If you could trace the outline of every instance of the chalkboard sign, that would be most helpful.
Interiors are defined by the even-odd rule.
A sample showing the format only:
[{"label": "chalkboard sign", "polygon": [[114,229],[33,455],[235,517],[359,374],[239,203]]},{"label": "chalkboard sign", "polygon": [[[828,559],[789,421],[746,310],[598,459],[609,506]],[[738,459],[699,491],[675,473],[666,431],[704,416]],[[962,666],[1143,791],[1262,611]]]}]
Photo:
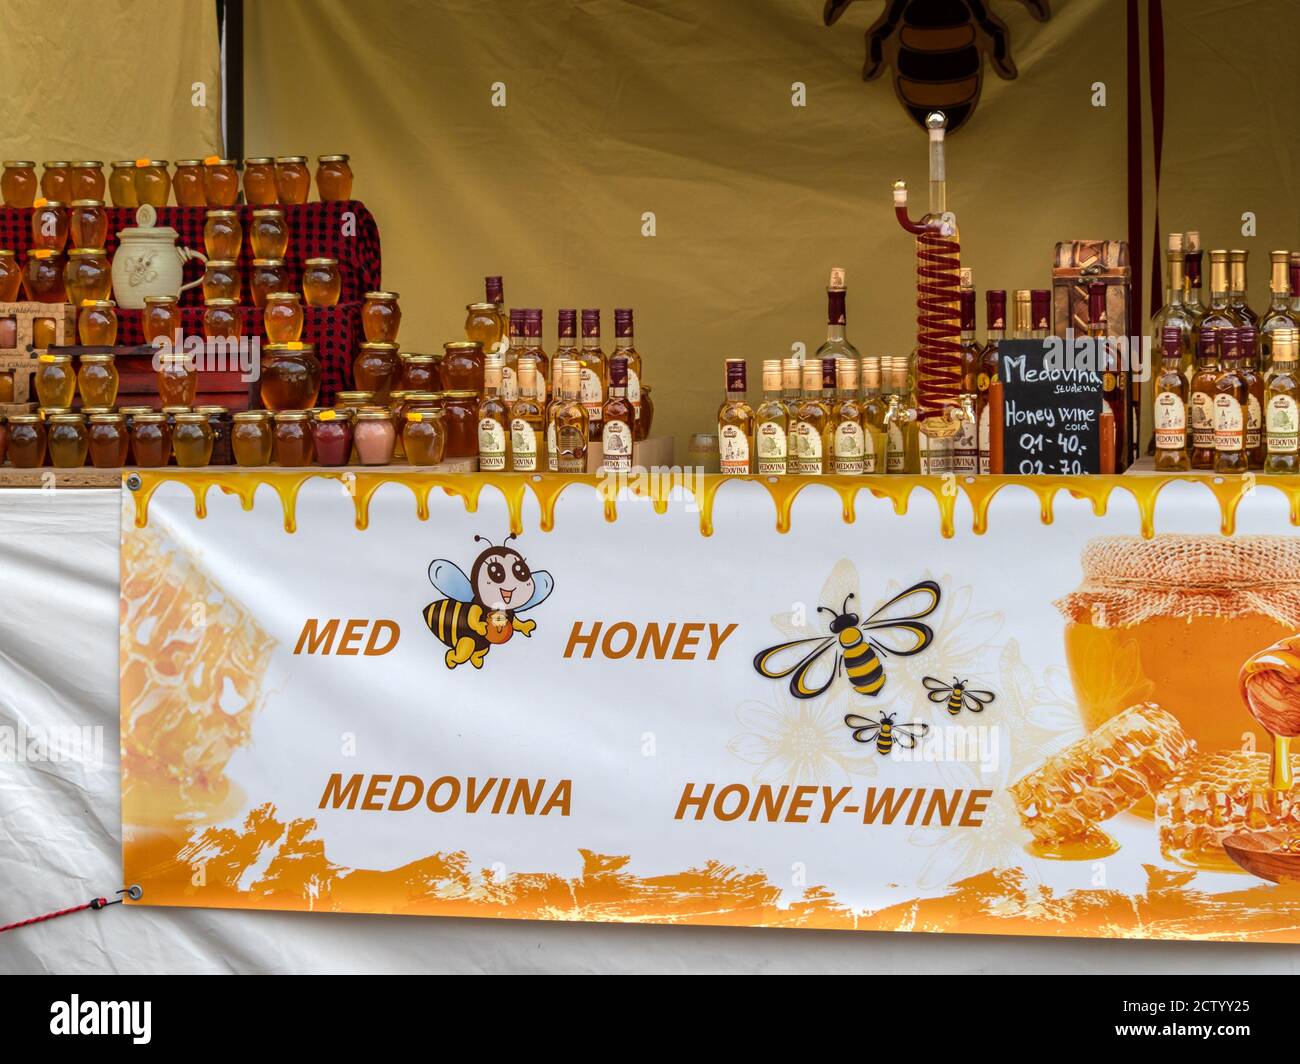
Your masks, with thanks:
[{"label": "chalkboard sign", "polygon": [[[1044,340],[1002,340],[999,346],[999,378],[1004,392],[1003,471],[1007,474],[1071,474],[1100,472],[1099,424],[1103,402],[1103,380],[1085,352],[1074,358],[1063,340],[1051,338]],[[1075,342],[1090,346],[1086,340]]]}]

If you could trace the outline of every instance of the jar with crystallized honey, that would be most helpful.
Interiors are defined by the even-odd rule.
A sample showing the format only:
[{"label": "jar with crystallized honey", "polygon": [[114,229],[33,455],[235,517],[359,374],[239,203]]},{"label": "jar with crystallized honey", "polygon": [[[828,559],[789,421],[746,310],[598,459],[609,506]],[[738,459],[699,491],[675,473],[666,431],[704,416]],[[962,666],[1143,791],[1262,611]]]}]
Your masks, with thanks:
[{"label": "jar with crystallized honey", "polygon": [[1056,603],[1066,620],[1065,654],[1082,717],[1090,730],[1138,702],[1153,701],[1178,718],[1187,734],[1205,751],[1241,748],[1244,733],[1253,732],[1260,749],[1268,749],[1268,736],[1243,709],[1237,680],[1242,666],[1255,652],[1300,629],[1300,536],[1213,536],[1164,534],[1150,540],[1133,537],[1100,537],[1088,543],[1082,555],[1083,581],[1078,589]]}]

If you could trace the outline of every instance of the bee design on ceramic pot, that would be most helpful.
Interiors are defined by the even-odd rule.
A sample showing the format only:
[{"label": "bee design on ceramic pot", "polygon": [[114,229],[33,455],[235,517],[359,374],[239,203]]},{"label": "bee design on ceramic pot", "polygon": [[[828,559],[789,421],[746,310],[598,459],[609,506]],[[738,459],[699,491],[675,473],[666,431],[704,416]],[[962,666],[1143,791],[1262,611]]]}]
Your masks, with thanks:
[{"label": "bee design on ceramic pot", "polygon": [[[771,680],[790,677],[789,689],[794,698],[809,699],[825,693],[842,669],[857,693],[877,696],[887,680],[881,655],[911,656],[921,652],[933,642],[934,631],[921,620],[934,612],[940,601],[940,587],[935,581],[926,580],[918,582],[884,603],[863,622],[847,607],[854,594],[847,595],[838,611],[823,605],[817,609],[832,616],[829,635],[798,639],[773,646],[759,652],[753,662],[755,670]],[[816,664],[831,647],[837,648],[823,682],[812,677]]]},{"label": "bee design on ceramic pot", "polygon": [[[866,32],[867,57],[863,70],[863,81],[876,80],[887,65],[893,70],[896,94],[904,107],[922,129],[928,112],[939,108],[947,117],[949,134],[962,126],[973,113],[981,92],[983,60],[987,56],[997,74],[1006,81],[1017,77],[1006,24],[993,13],[989,0],[886,0],[885,10]],[[826,0],[823,15],[826,26],[836,22],[854,0]],[[1050,19],[1049,0],[1021,0],[1038,22]]]},{"label": "bee design on ceramic pot", "polygon": [[933,677],[926,676],[922,678],[922,683],[929,693],[928,697],[931,702],[937,703],[946,701],[948,714],[957,716],[963,707],[974,713],[979,713],[996,698],[994,693],[986,690],[976,690],[969,688],[967,680],[960,680],[954,677],[952,684],[946,684]]},{"label": "bee design on ceramic pot", "polygon": [[514,536],[510,535],[499,547],[479,535],[474,540],[488,544],[475,560],[468,576],[455,562],[439,558],[429,565],[429,580],[444,597],[426,606],[423,611],[424,621],[436,638],[449,648],[445,656],[447,668],[452,669],[467,662],[480,669],[491,647],[508,641],[515,632],[530,638],[537,622],[519,618],[518,614],[535,608],[549,596],[555,583],[549,572],[531,570],[521,553],[507,545]]},{"label": "bee design on ceramic pot", "polygon": [[929,725],[918,720],[907,724],[894,724],[896,715],[882,712],[876,720],[851,713],[844,716],[845,723],[852,731],[852,738],[859,743],[875,742],[877,753],[888,756],[895,744],[904,749],[914,749],[918,740],[928,734]]}]

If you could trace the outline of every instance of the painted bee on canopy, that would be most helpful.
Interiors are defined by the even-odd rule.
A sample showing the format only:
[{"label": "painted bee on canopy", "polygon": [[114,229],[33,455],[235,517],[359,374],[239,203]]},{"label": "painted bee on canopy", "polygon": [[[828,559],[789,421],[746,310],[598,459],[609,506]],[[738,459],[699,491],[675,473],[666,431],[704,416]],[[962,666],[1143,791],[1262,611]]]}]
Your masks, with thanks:
[{"label": "painted bee on canopy", "polygon": [[[887,65],[893,70],[896,95],[917,124],[925,128],[926,113],[939,108],[946,114],[950,133],[962,126],[973,113],[981,93],[984,56],[988,57],[996,73],[1006,81],[1018,77],[1006,24],[993,13],[989,0],[887,0],[885,10],[866,32],[867,57],[863,70],[863,81],[876,80]],[[823,22],[829,26],[838,20],[854,0],[825,0]],[[1022,0],[1032,17],[1043,23],[1051,14],[1048,0]]]},{"label": "painted bee on canopy", "polygon": [[507,642],[514,632],[530,638],[536,621],[519,619],[517,615],[534,608],[547,598],[553,590],[554,580],[548,572],[531,570],[521,553],[505,545],[515,536],[509,534],[499,547],[477,534],[474,541],[489,544],[475,559],[468,577],[456,563],[439,558],[429,565],[429,580],[444,597],[425,607],[422,615],[431,632],[449,648],[445,657],[447,669],[468,662],[480,669],[491,646]]},{"label": "painted bee on canopy", "polygon": [[[880,655],[911,656],[920,653],[933,642],[934,631],[921,620],[934,612],[940,602],[940,587],[935,581],[925,580],[913,585],[881,606],[864,621],[848,610],[848,603],[855,595],[848,593],[839,611],[820,605],[817,612],[827,612],[832,618],[829,635],[793,640],[759,651],[753,662],[756,671],[770,679],[790,677],[789,689],[794,698],[809,699],[825,693],[842,669],[856,691],[867,696],[877,696],[887,680]],[[820,685],[809,678],[814,666],[831,647],[836,647],[830,670]]]},{"label": "painted bee on canopy", "polygon": [[939,703],[946,700],[948,713],[954,716],[958,715],[963,706],[973,713],[979,713],[996,698],[994,693],[986,690],[975,690],[968,688],[968,680],[960,680],[954,677],[952,684],[946,684],[936,678],[927,676],[922,679],[923,686],[930,692],[928,697],[931,702]]},{"label": "painted bee on canopy", "polygon": [[845,723],[852,731],[852,738],[859,743],[870,743],[874,740],[878,754],[889,755],[895,744],[904,749],[914,749],[918,740],[928,734],[929,724],[917,720],[907,724],[894,724],[896,714],[882,713],[877,720],[852,713],[845,715]]}]

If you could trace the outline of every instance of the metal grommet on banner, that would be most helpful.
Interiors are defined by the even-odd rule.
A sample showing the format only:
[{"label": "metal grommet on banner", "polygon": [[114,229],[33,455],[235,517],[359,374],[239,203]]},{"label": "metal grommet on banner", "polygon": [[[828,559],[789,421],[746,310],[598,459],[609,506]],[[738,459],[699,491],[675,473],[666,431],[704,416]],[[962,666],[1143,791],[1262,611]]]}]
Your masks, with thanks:
[{"label": "metal grommet on banner", "polygon": [[133,492],[139,490],[142,485],[142,480],[138,473],[130,473],[125,480],[126,487]]}]

